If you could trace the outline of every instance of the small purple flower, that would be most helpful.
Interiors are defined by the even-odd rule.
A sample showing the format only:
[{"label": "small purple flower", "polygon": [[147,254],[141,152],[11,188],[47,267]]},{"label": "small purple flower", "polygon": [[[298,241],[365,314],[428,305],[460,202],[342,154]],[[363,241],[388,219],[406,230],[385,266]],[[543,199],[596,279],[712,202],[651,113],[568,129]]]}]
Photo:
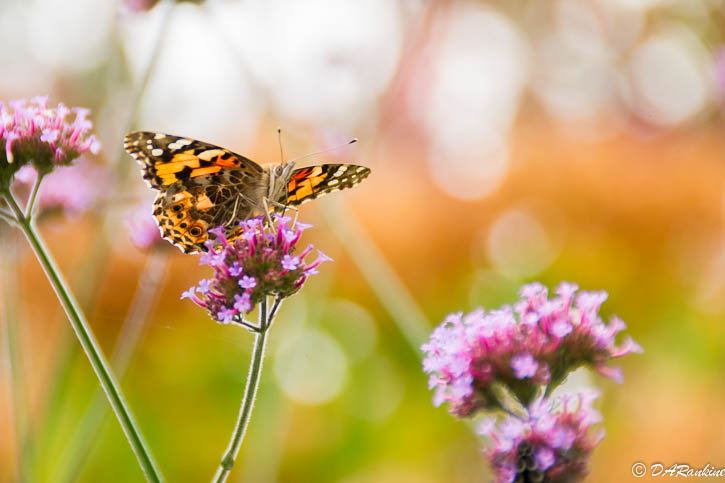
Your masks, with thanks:
[{"label": "small purple flower", "polygon": [[[218,252],[209,251],[209,252],[202,254],[199,260],[199,265],[208,265],[214,267],[220,267],[224,266],[225,252],[222,251],[217,253]],[[210,244],[214,242],[208,240],[209,241],[206,242]]]},{"label": "small purple flower", "polygon": [[236,313],[234,309],[224,308],[217,313],[217,319],[220,323],[224,324],[228,324],[232,322]]},{"label": "small purple flower", "polygon": [[558,318],[553,320],[549,326],[549,333],[553,336],[560,339],[564,337],[570,333],[573,329],[572,325],[565,319]]},{"label": "small purple flower", "polygon": [[239,281],[238,283],[241,288],[246,289],[252,289],[257,286],[257,281],[255,277],[249,276],[244,275]]},{"label": "small purple flower", "polygon": [[235,261],[229,268],[229,272],[231,276],[236,277],[238,277],[243,274],[243,269],[241,265],[240,265],[238,261]]},{"label": "small purple flower", "polygon": [[194,302],[203,307],[217,320],[223,322],[231,320],[228,313],[243,314],[251,312],[258,303],[268,296],[283,298],[291,295],[299,290],[309,276],[317,273],[316,266],[330,258],[321,254],[311,263],[305,262],[305,258],[313,249],[311,245],[301,252],[296,254],[296,244],[307,225],[292,223],[289,217],[275,217],[275,223],[270,227],[263,223],[261,217],[245,220],[240,224],[242,231],[235,239],[227,240],[223,227],[211,232],[217,237],[206,244],[208,252],[200,258],[200,264],[212,266],[214,277],[200,281],[196,291],[199,295]]},{"label": "small purple flower", "polygon": [[538,470],[545,471],[551,467],[555,463],[556,459],[554,451],[550,448],[546,447],[542,447],[537,450],[535,454],[535,458]]},{"label": "small purple flower", "polygon": [[539,364],[530,353],[524,353],[512,357],[511,362],[511,366],[517,379],[523,379],[532,377],[536,374]]},{"label": "small purple flower", "polygon": [[290,256],[289,254],[283,255],[282,262],[281,261],[282,267],[286,270],[295,270],[300,262],[299,258],[295,256]]},{"label": "small purple flower", "polygon": [[562,282],[555,290],[556,294],[565,299],[571,300],[574,296],[579,287],[576,283],[566,282]]},{"label": "small purple flower", "polygon": [[207,294],[209,293],[211,289],[211,285],[212,281],[208,279],[203,279],[199,281],[198,289],[199,293],[203,294]]},{"label": "small purple flower", "polygon": [[297,221],[295,224],[295,229],[299,230],[301,232],[306,230],[312,227],[313,226],[312,224],[308,224]]},{"label": "small purple flower", "polygon": [[252,307],[250,294],[246,292],[242,294],[235,294],[234,296],[235,302],[233,306],[235,309],[242,313],[246,313],[250,311]]},{"label": "small purple flower", "polygon": [[[307,268],[308,274],[315,274],[319,273],[316,268],[322,263],[329,261],[334,261],[333,259],[322,252],[322,251],[318,250],[318,256]],[[306,251],[305,256],[307,252]]]}]

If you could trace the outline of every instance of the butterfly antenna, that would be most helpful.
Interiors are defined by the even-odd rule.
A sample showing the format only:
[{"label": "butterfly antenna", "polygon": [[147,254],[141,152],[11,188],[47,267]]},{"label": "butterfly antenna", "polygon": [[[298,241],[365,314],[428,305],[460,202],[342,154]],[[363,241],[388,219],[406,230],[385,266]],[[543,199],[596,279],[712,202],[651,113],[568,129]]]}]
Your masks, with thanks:
[{"label": "butterfly antenna", "polygon": [[281,137],[281,128],[279,128],[277,129],[278,135],[278,142],[280,151],[281,161],[282,164],[285,164],[283,150],[282,142]]},{"label": "butterfly antenna", "polygon": [[313,156],[321,154],[338,149],[357,142],[358,140],[357,138],[353,138],[353,139],[343,144],[338,145],[327,149],[315,152],[310,153],[293,159],[289,162],[295,162],[302,159]]}]

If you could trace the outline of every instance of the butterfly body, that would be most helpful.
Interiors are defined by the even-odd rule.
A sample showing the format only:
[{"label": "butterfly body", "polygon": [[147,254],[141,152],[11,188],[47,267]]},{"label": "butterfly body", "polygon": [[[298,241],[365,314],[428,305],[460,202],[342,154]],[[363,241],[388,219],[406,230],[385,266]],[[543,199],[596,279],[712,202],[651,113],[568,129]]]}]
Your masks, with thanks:
[{"label": "butterfly body", "polygon": [[280,210],[287,206],[299,205],[330,192],[354,186],[369,175],[370,170],[362,165],[330,164],[294,169],[294,163],[285,163],[265,168],[245,157],[223,148],[200,141],[156,132],[138,131],[127,134],[124,140],[124,149],[141,164],[144,178],[150,187],[159,191],[154,203],[154,214],[163,236],[188,254],[205,250],[204,242],[209,238],[208,229],[224,226],[227,238],[232,239],[240,234],[239,223],[249,218]]}]

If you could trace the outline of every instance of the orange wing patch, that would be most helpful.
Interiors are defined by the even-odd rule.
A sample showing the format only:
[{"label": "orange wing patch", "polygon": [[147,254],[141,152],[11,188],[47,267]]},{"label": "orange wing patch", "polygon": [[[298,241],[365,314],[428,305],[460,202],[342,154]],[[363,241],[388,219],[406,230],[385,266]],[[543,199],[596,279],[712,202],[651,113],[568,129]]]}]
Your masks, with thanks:
[{"label": "orange wing patch", "polygon": [[144,131],[128,133],[124,139],[124,148],[141,164],[144,174],[144,178],[153,189],[165,189],[177,182],[195,178],[207,177],[228,168],[244,170],[251,176],[262,177],[263,170],[260,166],[247,158],[220,147],[200,141],[167,134]]},{"label": "orange wing patch", "polygon": [[357,184],[370,174],[370,170],[362,166],[338,164],[328,164],[306,168],[302,168],[293,172],[292,178],[288,184],[288,193],[286,201],[290,205],[298,205],[333,191],[349,188]]},{"label": "orange wing patch", "polygon": [[176,182],[181,179],[193,178],[203,176],[207,176],[218,172],[227,167],[236,167],[234,160],[230,157],[224,155],[228,153],[224,150],[217,149],[204,151],[196,155],[191,151],[175,154],[168,163],[160,163],[156,165],[156,175],[162,179],[161,185],[167,186]]}]

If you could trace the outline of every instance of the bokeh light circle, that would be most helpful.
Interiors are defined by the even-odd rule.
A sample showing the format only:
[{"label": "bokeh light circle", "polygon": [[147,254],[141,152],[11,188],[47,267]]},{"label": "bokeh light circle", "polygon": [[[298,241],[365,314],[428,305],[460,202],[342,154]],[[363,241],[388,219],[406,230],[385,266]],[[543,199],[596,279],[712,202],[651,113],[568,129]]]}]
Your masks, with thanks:
[{"label": "bokeh light circle", "polygon": [[330,322],[326,325],[344,349],[349,360],[353,363],[367,358],[373,353],[378,341],[378,332],[373,315],[363,306],[349,300],[341,299],[331,300],[325,304],[325,320]]},{"label": "bokeh light circle", "polygon": [[377,355],[354,367],[354,384],[350,384],[346,392],[346,401],[349,412],[358,418],[373,421],[382,421],[391,415],[399,406],[403,396],[405,384],[400,372],[390,360],[382,355]]},{"label": "bokeh light circle", "polygon": [[527,75],[527,47],[520,31],[510,20],[493,9],[470,3],[464,3],[451,8],[435,26],[425,59],[427,63],[409,93],[407,104],[429,137],[428,168],[435,183],[449,195],[463,199],[476,199],[488,194],[499,185],[507,170],[509,153],[508,133],[516,113]]},{"label": "bokeh light circle", "polygon": [[[256,130],[261,104],[253,91],[246,73],[231,45],[210,27],[214,25],[201,7],[185,3],[174,5],[156,65],[143,98],[137,124],[148,129],[197,138],[232,148],[249,142]],[[124,25],[124,45],[134,72],[139,76],[147,66],[149,46],[156,41],[161,25],[163,9],[157,8],[150,12],[127,19]],[[199,66],[214,66],[212,71]]]},{"label": "bokeh light circle", "polygon": [[657,125],[674,125],[689,120],[703,109],[711,96],[708,78],[711,68],[705,60],[708,56],[704,48],[693,34],[683,28],[673,28],[654,35],[638,46],[629,60],[628,69],[630,80],[630,107],[642,119]]},{"label": "bokeh light circle", "polygon": [[514,208],[503,213],[493,222],[488,231],[488,237],[486,241],[486,252],[490,261],[498,272],[508,278],[515,279],[524,279],[538,274],[550,266],[558,254],[559,249],[555,239],[533,213],[522,209]]},{"label": "bokeh light circle", "polygon": [[326,333],[318,329],[303,329],[298,332],[291,334],[279,345],[274,363],[274,375],[280,387],[286,396],[297,402],[312,405],[325,403],[337,397],[344,386],[347,379],[348,367],[347,357],[338,342]]}]

